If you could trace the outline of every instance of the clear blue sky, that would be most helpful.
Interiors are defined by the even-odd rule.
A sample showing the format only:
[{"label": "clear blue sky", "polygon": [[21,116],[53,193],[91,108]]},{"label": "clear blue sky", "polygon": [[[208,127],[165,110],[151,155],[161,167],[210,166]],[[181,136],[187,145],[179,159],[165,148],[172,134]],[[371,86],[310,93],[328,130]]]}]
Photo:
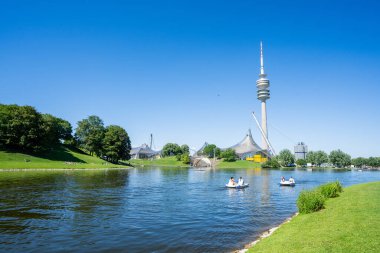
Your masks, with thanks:
[{"label": "clear blue sky", "polygon": [[312,151],[320,149],[328,151],[339,148],[353,156],[380,156],[380,14],[380,4],[374,1],[107,1],[14,1],[0,1],[0,103],[12,103],[35,106],[40,112],[53,114],[68,120],[75,126],[77,121],[93,114],[100,116],[106,124],[119,124],[128,131],[134,147],[148,141],[150,132],[154,134],[156,146],[160,147],[167,142],[186,143],[193,147],[200,147],[205,140],[225,148],[241,140],[251,127],[256,141],[261,145],[259,132],[250,114],[251,110],[260,113],[260,104],[256,97],[255,83],[259,72],[259,42],[263,39],[266,71],[271,82],[271,99],[267,102],[268,112],[269,136],[275,149],[292,148],[297,141],[304,141]]}]

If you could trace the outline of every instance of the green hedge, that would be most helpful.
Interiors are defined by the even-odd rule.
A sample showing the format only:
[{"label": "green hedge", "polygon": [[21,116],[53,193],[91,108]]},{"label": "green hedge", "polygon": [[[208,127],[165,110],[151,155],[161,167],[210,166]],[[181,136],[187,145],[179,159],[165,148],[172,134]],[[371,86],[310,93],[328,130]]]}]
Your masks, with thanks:
[{"label": "green hedge", "polygon": [[325,202],[327,198],[331,198],[338,197],[343,190],[342,186],[339,181],[335,181],[337,182],[332,182],[324,184],[318,187],[311,190],[305,190],[301,192],[297,200],[297,206],[299,210],[299,213],[310,213],[318,211],[324,208]]}]

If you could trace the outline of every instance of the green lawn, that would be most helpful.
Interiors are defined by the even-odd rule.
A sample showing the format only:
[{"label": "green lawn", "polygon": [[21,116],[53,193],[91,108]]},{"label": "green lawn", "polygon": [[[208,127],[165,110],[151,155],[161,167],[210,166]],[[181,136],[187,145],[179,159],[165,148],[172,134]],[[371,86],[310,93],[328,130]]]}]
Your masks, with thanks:
[{"label": "green lawn", "polygon": [[217,162],[217,163],[216,167],[219,168],[223,169],[224,168],[244,168],[242,169],[248,168],[246,169],[253,168],[261,168],[261,164],[255,162],[243,160],[238,160],[234,162],[227,162],[221,161]]},{"label": "green lawn", "polygon": [[345,188],[341,196],[333,199],[327,199],[326,208],[318,212],[309,214],[298,215],[290,222],[283,225],[269,237],[264,239],[250,249],[248,252],[306,252],[310,253],[317,252],[380,252],[380,241],[378,237],[380,229],[380,182],[374,182]]},{"label": "green lawn", "polygon": [[81,150],[73,148],[66,146],[59,146],[52,151],[43,153],[38,155],[25,154],[17,152],[0,150],[0,169],[35,169],[39,168],[43,169],[47,168],[54,169],[91,168],[109,168],[126,167],[109,163],[99,158],[85,154]]},{"label": "green lawn", "polygon": [[187,165],[185,164],[181,161],[177,161],[176,157],[163,157],[165,158],[149,160],[145,159],[132,159],[129,161],[132,165],[137,166],[161,166],[180,167],[188,167],[191,165]]}]

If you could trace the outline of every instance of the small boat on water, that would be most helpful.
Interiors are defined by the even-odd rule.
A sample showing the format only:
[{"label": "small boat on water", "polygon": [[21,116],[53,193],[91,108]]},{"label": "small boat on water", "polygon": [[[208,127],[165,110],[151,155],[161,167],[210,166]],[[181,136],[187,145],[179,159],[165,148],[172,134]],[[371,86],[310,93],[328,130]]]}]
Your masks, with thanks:
[{"label": "small boat on water", "polygon": [[280,184],[280,186],[291,186],[291,187],[295,186],[295,182],[285,181],[281,181]]},{"label": "small boat on water", "polygon": [[237,185],[239,184],[233,185],[226,184],[226,187],[229,188],[241,189],[245,188],[249,186],[249,184]]}]

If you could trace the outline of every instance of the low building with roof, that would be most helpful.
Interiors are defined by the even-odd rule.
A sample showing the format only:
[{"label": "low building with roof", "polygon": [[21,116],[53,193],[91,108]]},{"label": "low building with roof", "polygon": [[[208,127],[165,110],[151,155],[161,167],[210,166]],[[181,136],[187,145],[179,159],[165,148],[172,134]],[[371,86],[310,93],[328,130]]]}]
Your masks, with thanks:
[{"label": "low building with roof", "polygon": [[153,150],[146,144],[142,144],[142,145],[138,147],[132,148],[130,152],[131,158],[132,159],[149,159],[160,158],[161,156],[161,151],[157,151]]}]

